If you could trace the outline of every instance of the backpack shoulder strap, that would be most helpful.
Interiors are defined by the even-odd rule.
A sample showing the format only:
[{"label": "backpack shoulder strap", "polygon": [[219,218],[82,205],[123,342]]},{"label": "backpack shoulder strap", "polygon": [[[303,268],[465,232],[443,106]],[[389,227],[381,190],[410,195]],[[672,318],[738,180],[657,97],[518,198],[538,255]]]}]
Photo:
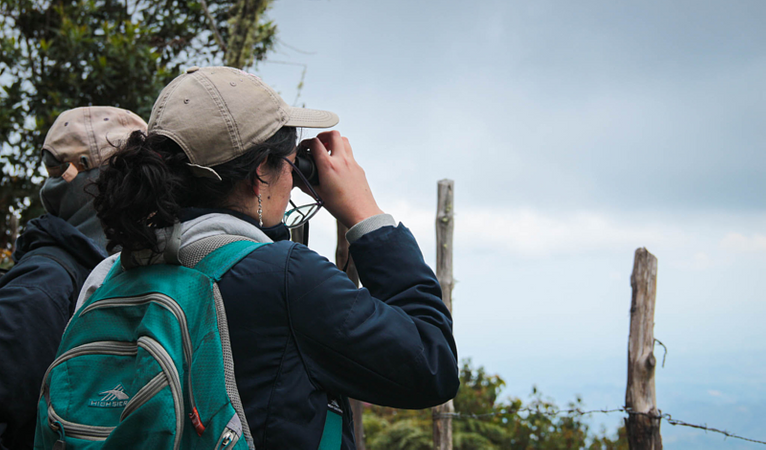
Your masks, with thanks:
[{"label": "backpack shoulder strap", "polygon": [[50,246],[45,246],[33,250],[28,253],[31,256],[42,256],[54,261],[66,271],[71,278],[76,286],[78,277],[71,266],[73,257],[64,250],[58,247]]},{"label": "backpack shoulder strap", "polygon": [[253,251],[266,244],[256,242],[245,237],[232,235],[218,235],[202,239],[186,246],[179,251],[179,260],[184,266],[192,268],[208,276],[214,281],[213,292],[219,330],[223,352],[224,374],[227,392],[242,425],[243,434],[249,448],[254,450],[253,440],[236,383],[226,313],[217,283],[227,271]]},{"label": "backpack shoulder strap", "polygon": [[217,281],[233,266],[244,258],[256,249],[266,244],[260,243],[242,240],[230,243],[223,246],[211,253],[193,267],[194,269],[204,273]]},{"label": "backpack shoulder strap", "polygon": [[232,235],[218,235],[199,240],[181,249],[179,253],[179,259],[184,266],[192,268],[205,274],[217,282],[232,267],[253,251],[266,244],[256,242],[245,237]]},{"label": "backpack shoulder strap", "polygon": [[69,296],[69,315],[71,316],[74,310],[80,289],[87,276],[87,271],[83,274],[79,273],[72,265],[78,264],[68,252],[58,247],[48,246],[35,249],[29,252],[28,255],[33,256],[41,256],[50,259],[59,265],[67,273],[70,278],[74,288]]},{"label": "backpack shoulder strap", "polygon": [[[179,257],[182,264],[204,273],[216,282],[232,267],[253,251],[266,244],[256,242],[244,237],[231,235],[218,235],[202,239],[187,246],[180,250]],[[342,411],[328,406],[327,415],[321,440],[319,450],[336,450],[341,447],[342,439]],[[242,405],[237,391],[233,373],[233,363],[230,350],[224,352],[224,366],[228,380],[227,385],[234,387],[229,393],[235,408],[241,416],[243,423],[247,423],[243,413]],[[220,292],[216,289],[216,304],[219,320],[219,327],[224,347],[230,349],[229,334]],[[244,433],[248,444],[252,444],[249,427],[245,426]]]}]

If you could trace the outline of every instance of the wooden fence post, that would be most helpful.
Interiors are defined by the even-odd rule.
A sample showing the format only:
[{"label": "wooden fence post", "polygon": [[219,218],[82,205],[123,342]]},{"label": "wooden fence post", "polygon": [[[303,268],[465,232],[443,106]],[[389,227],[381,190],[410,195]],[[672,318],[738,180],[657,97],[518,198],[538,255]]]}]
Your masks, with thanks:
[{"label": "wooden fence post", "polygon": [[301,226],[291,229],[290,232],[291,241],[301,243],[305,243],[305,233],[307,228],[308,222]]},{"label": "wooden fence post", "polygon": [[662,450],[659,409],[656,407],[655,374],[656,359],[653,352],[654,344],[653,328],[656,297],[657,258],[644,248],[638,248],[635,253],[633,272],[631,276],[632,296],[630,315],[630,331],[628,349],[628,374],[625,405],[628,410],[628,416],[625,420],[630,450]]},{"label": "wooden fence post", "polygon": [[[349,230],[339,222],[337,222],[337,233],[336,262],[337,267],[342,270],[348,260],[348,266],[346,272],[350,280],[357,286],[359,286],[359,278],[357,270],[349,253],[349,244],[345,237],[345,233]],[[365,450],[363,419],[363,406],[362,402],[349,398],[354,420],[354,431],[357,450]]]},{"label": "wooden fence post", "polygon": [[345,237],[345,233],[349,230],[339,222],[337,222],[337,233],[336,262],[337,267],[343,270],[343,269],[348,259],[348,266],[346,272],[350,280],[359,286],[359,276],[353,260],[349,254],[349,244]]},{"label": "wooden fence post", "polygon": [[[454,220],[453,195],[454,184],[452,180],[445,179],[438,182],[438,193],[436,223],[436,245],[437,251],[436,274],[442,289],[443,300],[448,309],[452,312],[452,290],[454,285],[453,274],[453,242]],[[434,450],[452,450],[453,446],[452,437],[452,415],[454,411],[453,401],[451,400],[446,403],[432,409]]]}]

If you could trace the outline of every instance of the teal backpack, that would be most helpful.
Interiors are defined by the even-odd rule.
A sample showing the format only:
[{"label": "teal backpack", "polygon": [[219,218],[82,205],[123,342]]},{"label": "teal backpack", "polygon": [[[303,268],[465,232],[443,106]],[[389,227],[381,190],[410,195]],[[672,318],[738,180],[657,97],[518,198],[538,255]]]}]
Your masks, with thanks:
[{"label": "teal backpack", "polygon": [[190,244],[179,253],[180,231],[171,238],[164,260],[175,263],[137,266],[125,271],[118,259],[100,287],[74,315],[64,334],[56,358],[44,376],[39,403],[35,449],[102,449],[147,448],[158,449],[217,448],[245,449],[254,447],[235,382],[226,318],[217,282],[232,266],[263,244],[234,236],[215,236]]}]

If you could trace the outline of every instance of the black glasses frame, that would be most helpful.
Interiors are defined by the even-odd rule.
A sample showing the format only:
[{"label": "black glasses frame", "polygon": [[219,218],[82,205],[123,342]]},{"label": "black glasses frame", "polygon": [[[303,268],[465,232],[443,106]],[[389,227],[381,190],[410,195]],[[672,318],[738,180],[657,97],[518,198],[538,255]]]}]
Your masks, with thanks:
[{"label": "black glasses frame", "polygon": [[[308,194],[316,201],[307,205],[297,206],[290,198],[289,202],[293,208],[285,212],[283,219],[283,223],[290,229],[296,228],[301,226],[310,220],[323,206],[324,202],[314,189],[306,177],[292,161],[285,157],[282,158],[291,166],[292,170],[293,179],[297,176],[308,190]],[[288,222],[290,217],[297,217],[297,222],[293,223]]]}]

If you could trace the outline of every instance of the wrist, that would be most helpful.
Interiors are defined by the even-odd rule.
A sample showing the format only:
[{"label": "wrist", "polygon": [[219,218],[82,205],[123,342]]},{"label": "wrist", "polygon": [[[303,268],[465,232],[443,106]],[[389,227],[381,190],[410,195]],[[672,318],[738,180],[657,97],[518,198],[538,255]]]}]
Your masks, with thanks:
[{"label": "wrist", "polygon": [[396,223],[393,217],[389,214],[382,213],[369,217],[353,226],[346,232],[345,237],[350,244],[354,242],[366,234],[386,226],[396,226]]},{"label": "wrist", "polygon": [[345,226],[349,229],[362,222],[374,216],[385,214],[377,205],[373,208],[368,208],[362,211],[355,211],[354,214],[349,216],[343,221]]}]

